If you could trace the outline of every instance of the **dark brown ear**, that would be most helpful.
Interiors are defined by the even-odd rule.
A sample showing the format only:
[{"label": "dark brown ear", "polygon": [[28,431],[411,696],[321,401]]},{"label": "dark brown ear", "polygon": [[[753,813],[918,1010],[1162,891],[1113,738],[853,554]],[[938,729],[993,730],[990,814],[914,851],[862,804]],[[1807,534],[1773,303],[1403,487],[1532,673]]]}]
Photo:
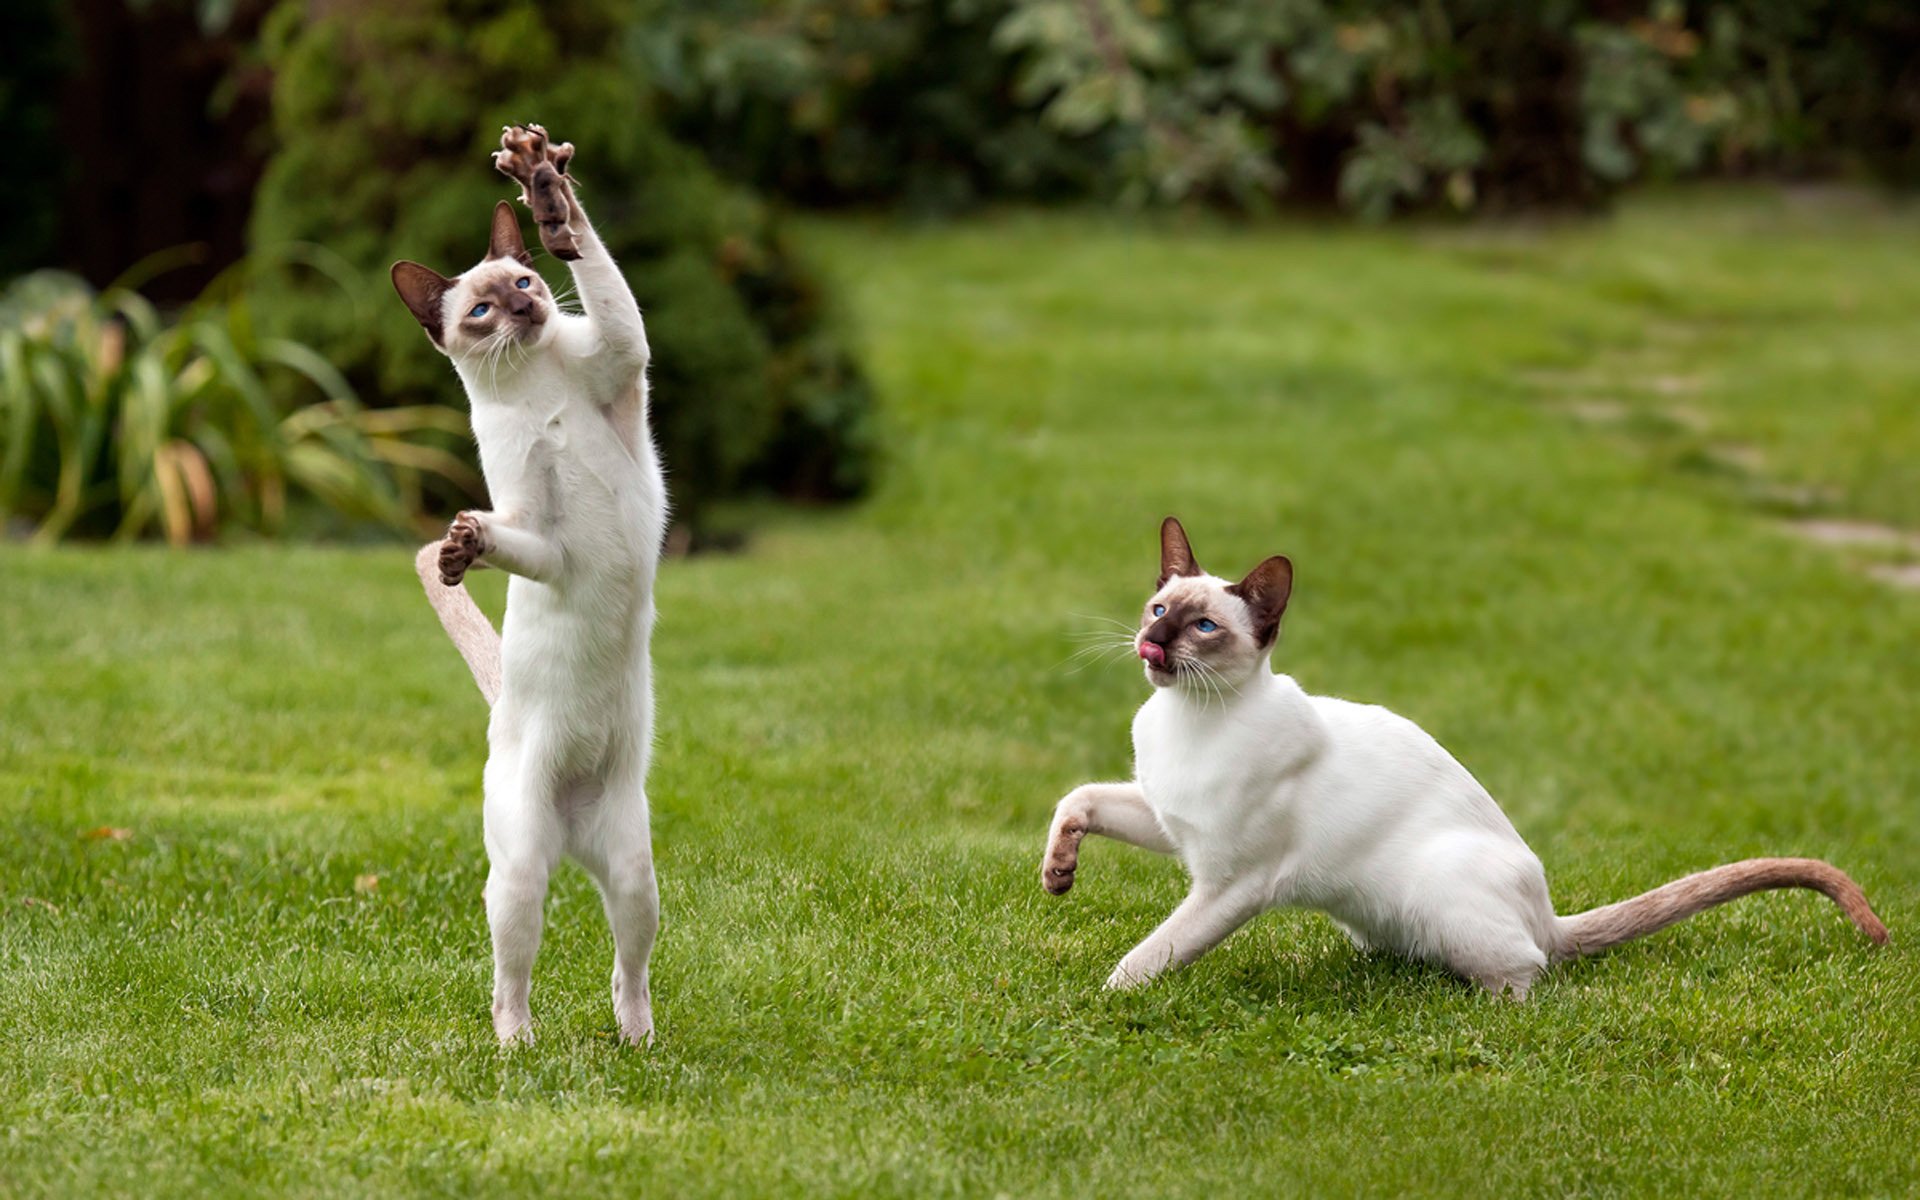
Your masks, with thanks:
[{"label": "dark brown ear", "polygon": [[497,203],[493,216],[488,259],[510,258],[530,266],[533,261],[525,246],[516,213],[508,201],[502,200]]},{"label": "dark brown ear", "polygon": [[1262,562],[1239,583],[1230,586],[1225,590],[1241,599],[1248,607],[1253,618],[1257,644],[1263,649],[1276,639],[1281,616],[1287,606],[1292,586],[1293,570],[1290,560],[1283,556],[1273,556]]},{"label": "dark brown ear", "polygon": [[400,296],[436,345],[443,346],[442,329],[442,300],[454,282],[426,267],[410,261],[402,261],[394,264],[391,270],[392,280]]},{"label": "dark brown ear", "polygon": [[1155,590],[1164,586],[1170,578],[1177,576],[1197,576],[1204,573],[1195,559],[1182,526],[1175,517],[1169,516],[1163,522],[1160,535],[1161,545],[1161,567]]}]

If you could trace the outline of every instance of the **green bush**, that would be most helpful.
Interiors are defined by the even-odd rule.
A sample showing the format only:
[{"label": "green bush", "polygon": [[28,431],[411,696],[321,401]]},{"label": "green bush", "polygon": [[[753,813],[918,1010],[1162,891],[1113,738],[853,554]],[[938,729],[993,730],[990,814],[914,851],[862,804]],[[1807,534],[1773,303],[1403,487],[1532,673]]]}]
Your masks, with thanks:
[{"label": "green bush", "polygon": [[1408,208],[1591,204],[1631,180],[1714,172],[1870,173],[1899,182],[1920,182],[1920,8],[1905,0],[1723,0],[1616,4],[1602,0],[1432,0],[854,0],[787,0],[776,5],[677,0],[639,33],[670,115],[730,173],[815,200],[963,202],[980,196],[1078,191],[1142,204],[1205,200],[1258,208],[1278,198],[1333,203],[1374,218]]},{"label": "green bush", "polygon": [[[630,10],[611,1],[545,6],[526,0],[425,0],[400,7],[354,7],[351,18],[310,19],[302,4],[286,4],[271,22],[265,50],[275,70],[274,121],[278,144],[257,195],[250,236],[257,247],[305,240],[326,245],[365,273],[349,304],[329,289],[291,284],[269,295],[266,310],[278,329],[297,329],[324,349],[365,394],[393,404],[453,395],[456,379],[392,294],[384,270],[395,259],[410,257],[452,274],[473,264],[484,251],[491,205],[515,189],[488,164],[503,124],[537,119],[580,148],[575,168],[583,203],[634,288],[649,322],[655,424],[678,514],[694,522],[713,500],[751,486],[842,497],[859,491],[870,473],[869,389],[832,327],[819,291],[760,202],[718,176],[655,121],[621,47]],[[566,286],[564,266],[541,259],[550,283]]]},{"label": "green bush", "polygon": [[1011,0],[658,0],[634,34],[664,115],[683,139],[700,146],[723,172],[804,203],[831,204],[899,201],[918,211],[946,211],[996,195],[1050,196],[1084,193],[1098,182],[1104,146],[1062,138],[1012,92],[1012,63],[994,43],[995,32],[1012,8]]},{"label": "green bush", "polygon": [[1106,130],[1130,148],[1115,161],[1121,186],[1142,197],[1220,196],[1253,204],[1282,189],[1377,217],[1408,207],[1587,203],[1634,179],[1756,168],[1833,170],[1856,164],[1890,177],[1910,176],[1919,162],[1920,80],[1911,56],[1920,46],[1920,16],[1891,2],[1814,0],[1788,2],[1620,5],[1589,0],[1452,0],[1415,6],[1380,0],[1201,0],[1170,6],[1127,0],[1017,0],[999,41],[1020,57],[1021,89],[1064,134]]}]

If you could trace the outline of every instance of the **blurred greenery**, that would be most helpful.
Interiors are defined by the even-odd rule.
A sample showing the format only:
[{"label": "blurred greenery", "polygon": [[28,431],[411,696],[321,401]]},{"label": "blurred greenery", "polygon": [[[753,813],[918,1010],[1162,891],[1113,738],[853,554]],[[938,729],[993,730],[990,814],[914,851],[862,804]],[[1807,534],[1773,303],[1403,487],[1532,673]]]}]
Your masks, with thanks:
[{"label": "blurred greenery", "polygon": [[649,0],[631,38],[665,119],[725,172],[785,197],[807,204],[898,203],[916,212],[949,212],[995,196],[1064,197],[1094,193],[1103,177],[1102,145],[1063,137],[1010,88],[1012,62],[993,40],[1012,7],[1008,0]]},{"label": "blurred greenery", "polygon": [[901,200],[918,207],[961,204],[983,196],[1091,193],[1148,205],[1203,199],[1260,209],[1280,197],[1337,204],[1371,218],[1406,209],[1592,205],[1625,182],[1705,173],[1862,171],[1906,184],[1920,179],[1920,14],[1903,0],[1660,0],[1622,5],[1603,0],[1426,0],[891,0],[787,0],[773,4],[677,0],[638,33],[676,126],[736,175],[812,200]]},{"label": "blurred greenery", "polygon": [[250,263],[229,270],[201,299],[169,319],[126,283],[95,293],[82,280],[51,271],[17,278],[0,297],[0,522],[24,521],[43,545],[73,534],[111,534],[119,541],[157,530],[173,545],[209,540],[226,524],[274,534],[287,524],[290,491],[340,518],[416,532],[422,476],[478,488],[474,470],[430,436],[461,432],[465,414],[436,404],[366,412],[333,364],[308,344],[258,333],[245,296]]},{"label": "blurred greenery", "polygon": [[[869,390],[836,325],[826,298],[764,204],[725,182],[653,120],[621,49],[628,8],[608,0],[554,6],[511,0],[480,5],[435,1],[317,16],[293,2],[275,12],[264,47],[274,71],[274,149],[257,196],[250,238],[257,247],[305,240],[324,244],[363,273],[349,301],[310,280],[286,279],[261,288],[263,322],[314,340],[362,393],[381,404],[411,404],[455,393],[456,379],[392,294],[384,269],[393,260],[411,257],[452,275],[482,257],[492,203],[516,190],[489,166],[502,124],[536,119],[581,148],[573,169],[586,207],[649,317],[655,433],[669,468],[676,513],[697,525],[713,500],[753,486],[817,498],[858,493],[873,469]],[[558,263],[540,262],[557,292],[567,282]]]},{"label": "blurred greenery", "polygon": [[[770,509],[745,552],[669,561],[658,580],[658,745],[648,786],[665,921],[652,972],[659,1041],[645,1053],[616,1046],[606,981],[612,943],[585,872],[557,871],[534,985],[535,1045],[502,1054],[490,1032],[479,795],[487,713],[397,549],[262,545],[215,555],[1,549],[0,650],[0,1026],[0,1192],[64,1196],[638,1194],[648,1196],[1912,1196],[1918,1188],[1920,756],[1914,754],[1920,594],[1881,585],[1841,551],[1784,536],[1768,511],[1638,432],[1658,414],[1699,407],[1718,440],[1760,442],[1798,396],[1819,436],[1777,431],[1796,472],[1913,511],[1886,469],[1920,463],[1911,348],[1920,342],[1920,213],[1771,193],[1627,200],[1617,220],[1475,230],[1434,223],[1375,229],[1000,213],[947,227],[833,219],[805,230],[863,322],[898,456],[869,503],[823,516]],[[1091,844],[1069,897],[1043,895],[1037,867],[1052,803],[1073,784],[1128,772],[1127,717],[1147,693],[1137,666],[1067,662],[1100,620],[1134,615],[1154,577],[1158,520],[1181,514],[1205,565],[1226,572],[1285,551],[1299,579],[1275,664],[1313,691],[1384,703],[1426,727],[1487,785],[1541,856],[1563,909],[1601,904],[1730,857],[1780,852],[1829,856],[1860,879],[1895,939],[1875,951],[1817,894],[1756,895],[1545,978],[1526,1004],[1500,1003],[1435,970],[1357,951],[1320,915],[1276,912],[1147,990],[1108,995],[1099,981],[1183,894],[1178,864],[1110,841]],[[1645,420],[1589,421],[1574,402],[1628,402]],[[1889,391],[1864,390],[1854,364],[1898,367]],[[1765,370],[1784,376],[1754,404],[1747,382]],[[503,580],[472,583],[496,613]]]},{"label": "blurred greenery", "polygon": [[[489,202],[512,189],[485,164],[499,124],[538,118],[578,145],[583,197],[647,309],[653,334],[656,425],[682,521],[706,530],[719,499],[759,493],[818,500],[861,494],[878,467],[872,394],[833,303],[772,205],[866,204],[941,213],[996,199],[1093,199],[1156,207],[1201,202],[1255,212],[1282,203],[1334,204],[1361,216],[1600,205],[1625,186],[1686,176],[1754,174],[1920,181],[1920,10],[1902,0],[1549,0],[1530,6],[1483,0],[651,0],[416,0],[372,7],[269,0],[24,0],[9,9],[0,109],[23,155],[48,164],[0,234],[0,273],[61,264],[102,286],[138,255],[194,239],[213,247],[204,274],[159,280],[164,297],[179,300],[248,245],[271,258],[291,245],[322,245],[346,263],[346,293],[313,275],[257,274],[250,303],[267,334],[312,347],[369,407],[410,409],[457,398],[457,382],[390,295],[384,270],[402,256],[454,273],[479,255]],[[407,508],[447,509],[474,499],[455,471],[430,471]],[[158,154],[142,139],[156,129],[187,135]],[[268,381],[289,404],[298,384]]]}]

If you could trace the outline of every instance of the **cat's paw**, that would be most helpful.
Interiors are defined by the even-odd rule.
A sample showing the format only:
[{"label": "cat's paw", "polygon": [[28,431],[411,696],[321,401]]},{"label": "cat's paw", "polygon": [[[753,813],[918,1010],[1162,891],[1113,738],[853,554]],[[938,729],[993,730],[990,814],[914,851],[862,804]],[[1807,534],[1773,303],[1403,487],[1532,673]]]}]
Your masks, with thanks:
[{"label": "cat's paw", "polygon": [[1044,889],[1054,895],[1063,895],[1072,888],[1077,867],[1078,847],[1086,831],[1085,823],[1075,818],[1068,818],[1057,822],[1050,835],[1048,848],[1042,864],[1041,879]]},{"label": "cat's paw", "polygon": [[442,584],[448,587],[460,586],[466,573],[491,549],[491,540],[487,534],[484,522],[478,513],[461,511],[450,525],[441,545],[439,557],[439,571]]},{"label": "cat's paw", "polygon": [[502,149],[494,154],[495,168],[522,185],[522,200],[534,214],[544,247],[558,258],[569,261],[580,258],[579,240],[584,230],[584,216],[573,194],[573,182],[567,171],[575,151],[571,143],[553,143],[542,125],[504,126],[501,141]]},{"label": "cat's paw", "polygon": [[612,995],[620,1041],[630,1046],[643,1047],[652,1045],[654,1029],[651,1007],[650,991],[644,983],[633,986],[631,994],[617,965],[612,980]]},{"label": "cat's paw", "polygon": [[1125,959],[1110,974],[1103,986],[1106,991],[1127,991],[1141,987],[1150,980],[1151,975],[1134,966],[1130,965]]},{"label": "cat's paw", "polygon": [[522,1009],[516,1011],[496,1009],[493,1016],[493,1025],[499,1044],[504,1048],[532,1045],[534,1041],[533,1023],[529,1011]]}]

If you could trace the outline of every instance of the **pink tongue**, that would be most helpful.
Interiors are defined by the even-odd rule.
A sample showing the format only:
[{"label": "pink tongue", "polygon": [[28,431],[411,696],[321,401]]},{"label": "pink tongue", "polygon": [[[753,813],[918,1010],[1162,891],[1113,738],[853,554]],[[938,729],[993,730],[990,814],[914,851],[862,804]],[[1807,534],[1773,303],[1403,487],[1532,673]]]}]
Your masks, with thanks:
[{"label": "pink tongue", "polygon": [[1165,651],[1159,644],[1148,641],[1144,641],[1139,644],[1138,651],[1140,658],[1156,666],[1165,666]]}]

